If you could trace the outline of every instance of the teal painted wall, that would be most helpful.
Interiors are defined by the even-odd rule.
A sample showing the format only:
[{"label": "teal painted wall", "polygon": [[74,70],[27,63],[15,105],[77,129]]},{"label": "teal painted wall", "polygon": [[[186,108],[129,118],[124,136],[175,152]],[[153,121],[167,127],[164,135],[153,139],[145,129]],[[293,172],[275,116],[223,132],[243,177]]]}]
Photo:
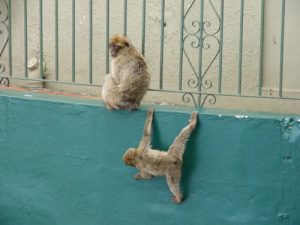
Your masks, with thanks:
[{"label": "teal painted wall", "polygon": [[[182,187],[186,200],[180,205],[176,205],[171,202],[171,197],[164,179],[160,178],[144,181],[134,181],[135,169],[124,165],[122,161],[122,156],[127,147],[136,146],[141,136],[146,113],[144,109],[135,112],[107,111],[97,102],[80,101],[43,96],[29,96],[0,91],[0,225],[148,225],[152,224],[175,225],[189,224],[218,225],[274,225],[281,224],[296,225],[300,224],[300,128],[299,117],[285,117],[266,115],[250,115],[246,118],[237,118],[231,113],[202,112],[199,124],[189,141],[184,159]],[[155,148],[166,149],[176,135],[187,122],[190,114],[187,110],[166,109],[156,109],[154,121],[154,133],[153,144]]]}]

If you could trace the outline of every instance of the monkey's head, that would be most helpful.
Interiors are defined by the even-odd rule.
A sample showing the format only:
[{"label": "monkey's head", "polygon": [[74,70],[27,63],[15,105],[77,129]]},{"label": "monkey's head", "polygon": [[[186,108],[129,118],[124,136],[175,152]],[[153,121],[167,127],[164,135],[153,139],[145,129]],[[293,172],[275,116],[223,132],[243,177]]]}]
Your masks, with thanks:
[{"label": "monkey's head", "polygon": [[129,165],[135,167],[134,162],[137,155],[138,154],[137,149],[133,148],[129,148],[125,153],[123,156],[123,160],[126,165]]},{"label": "monkey's head", "polygon": [[113,58],[117,57],[119,52],[123,49],[125,48],[132,47],[132,44],[129,38],[125,36],[120,34],[115,34],[117,35],[112,36],[110,40],[109,45],[111,53],[111,55]]}]

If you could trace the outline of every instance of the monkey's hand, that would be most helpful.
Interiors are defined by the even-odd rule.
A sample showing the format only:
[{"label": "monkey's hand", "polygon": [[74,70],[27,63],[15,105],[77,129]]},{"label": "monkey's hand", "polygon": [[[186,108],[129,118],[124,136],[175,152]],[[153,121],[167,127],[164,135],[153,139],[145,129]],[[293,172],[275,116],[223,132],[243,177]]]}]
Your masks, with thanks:
[{"label": "monkey's hand", "polygon": [[111,80],[116,87],[120,82],[119,82],[117,77],[111,74],[107,74],[106,76],[108,76],[112,79]]},{"label": "monkey's hand", "polygon": [[148,108],[147,117],[148,118],[153,117],[154,110],[155,109],[151,108],[149,110]]},{"label": "monkey's hand", "polygon": [[195,128],[197,121],[198,112],[194,111],[194,113],[193,111],[189,120],[189,123],[192,128]]},{"label": "monkey's hand", "polygon": [[119,90],[119,92],[122,92],[130,90],[130,87],[127,85],[122,85],[121,83],[117,85],[117,86]]}]

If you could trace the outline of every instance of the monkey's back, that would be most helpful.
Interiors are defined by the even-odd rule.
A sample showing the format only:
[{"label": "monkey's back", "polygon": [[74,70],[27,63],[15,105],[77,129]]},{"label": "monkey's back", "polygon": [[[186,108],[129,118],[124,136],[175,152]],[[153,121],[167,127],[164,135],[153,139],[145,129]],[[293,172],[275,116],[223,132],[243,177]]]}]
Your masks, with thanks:
[{"label": "monkey's back", "polygon": [[146,93],[149,87],[150,83],[150,75],[147,70],[147,66],[145,61],[143,57],[136,49],[132,48],[128,48],[115,59],[115,64],[124,65],[119,68],[115,68],[115,74],[119,74],[119,78],[122,84],[122,88],[120,90],[122,97],[123,101],[128,101],[139,104],[143,97]]},{"label": "monkey's back", "polygon": [[146,172],[154,176],[162,176],[174,171],[175,172],[177,172],[181,167],[181,161],[177,158],[173,157],[168,154],[168,152],[151,149],[150,149],[138,156],[136,167],[142,171]]}]

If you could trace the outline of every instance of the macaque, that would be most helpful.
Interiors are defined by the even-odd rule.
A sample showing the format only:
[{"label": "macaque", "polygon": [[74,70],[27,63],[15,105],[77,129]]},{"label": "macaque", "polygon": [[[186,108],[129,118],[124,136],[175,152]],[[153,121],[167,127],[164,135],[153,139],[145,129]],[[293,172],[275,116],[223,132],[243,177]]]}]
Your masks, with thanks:
[{"label": "macaque", "polygon": [[189,124],[183,128],[172,144],[167,152],[158,150],[152,149],[150,144],[151,138],[151,130],[153,114],[153,109],[148,111],[147,116],[145,123],[143,135],[142,139],[139,144],[138,148],[129,148],[123,156],[123,160],[126,164],[135,167],[140,171],[133,177],[138,180],[141,179],[150,179],[154,176],[166,176],[167,183],[170,190],[173,196],[172,198],[173,202],[178,204],[182,202],[183,198],[180,189],[180,184],[182,161],[183,156],[185,149],[186,143],[190,135],[194,129],[196,125],[197,121],[197,112],[193,112],[189,120]]},{"label": "macaque", "polygon": [[102,97],[105,104],[108,109],[117,109],[134,110],[138,108],[141,102],[149,87],[150,81],[150,76],[147,70],[147,66],[144,58],[132,44],[128,37],[119,34],[112,36],[109,44],[112,58],[111,65],[111,73],[105,76],[105,80],[102,91]]}]

